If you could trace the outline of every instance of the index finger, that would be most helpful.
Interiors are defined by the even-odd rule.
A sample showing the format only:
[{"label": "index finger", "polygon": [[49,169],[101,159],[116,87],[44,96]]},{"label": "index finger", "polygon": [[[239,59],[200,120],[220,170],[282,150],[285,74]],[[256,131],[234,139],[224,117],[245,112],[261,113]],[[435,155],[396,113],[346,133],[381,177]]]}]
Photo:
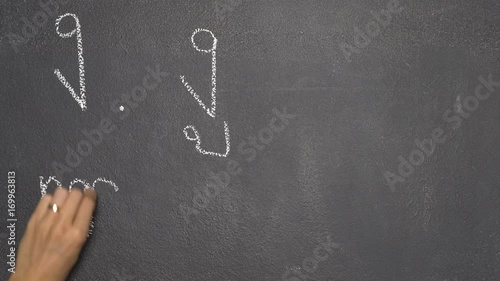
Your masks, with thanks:
[{"label": "index finger", "polygon": [[30,219],[31,220],[38,220],[42,218],[45,214],[48,209],[49,205],[52,200],[52,196],[53,195],[47,194],[40,199],[38,204]]},{"label": "index finger", "polygon": [[89,227],[96,204],[97,192],[92,188],[85,188],[83,194],[81,201],[73,222],[74,226],[81,230],[82,232],[86,233],[89,231]]}]

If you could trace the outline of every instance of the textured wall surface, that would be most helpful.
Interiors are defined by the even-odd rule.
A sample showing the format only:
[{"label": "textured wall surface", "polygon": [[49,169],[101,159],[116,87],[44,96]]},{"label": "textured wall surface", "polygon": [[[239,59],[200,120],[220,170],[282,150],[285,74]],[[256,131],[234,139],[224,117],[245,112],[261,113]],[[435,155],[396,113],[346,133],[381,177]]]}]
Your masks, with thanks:
[{"label": "textured wall surface", "polygon": [[[498,0],[397,0],[285,0],[222,0],[212,1],[98,0],[50,2],[0,0],[0,220],[0,280],[7,280],[6,199],[7,171],[15,171],[17,183],[17,236],[19,241],[40,194],[40,177],[56,176],[66,187],[75,177],[91,183],[101,176],[118,184],[118,192],[105,183],[95,183],[99,195],[94,230],[69,280],[209,280],[425,281],[500,280],[500,83],[500,4]],[[87,111],[82,110],[53,72],[58,68],[79,94],[77,37],[61,38],[54,28],[57,16],[73,12],[81,24]],[[217,39],[216,58],[217,106],[215,118],[207,114],[184,86],[179,76],[183,75],[205,104],[210,105],[213,54],[195,51],[190,37],[197,28],[209,29]],[[197,128],[203,149],[223,154],[226,148],[224,121],[229,125],[230,150],[226,158],[200,154],[182,132],[188,124]],[[208,32],[200,32],[194,39],[199,48],[210,49],[213,41]],[[73,18],[63,18],[59,32],[69,32],[76,27]]]}]

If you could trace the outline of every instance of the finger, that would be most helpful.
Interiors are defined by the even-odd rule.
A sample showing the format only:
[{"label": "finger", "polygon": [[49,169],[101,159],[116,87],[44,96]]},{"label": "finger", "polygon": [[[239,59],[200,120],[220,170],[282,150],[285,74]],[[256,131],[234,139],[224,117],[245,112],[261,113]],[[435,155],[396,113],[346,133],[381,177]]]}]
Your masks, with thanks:
[{"label": "finger", "polygon": [[[33,214],[28,223],[28,228],[32,232],[26,236],[26,241],[23,236],[20,247],[22,247],[25,249],[30,249],[33,243],[33,239],[40,239],[39,230],[39,226],[44,222],[47,217],[50,210],[48,208],[50,203],[53,199],[53,196],[50,194],[45,194],[40,200]],[[38,234],[36,236],[35,232]]]},{"label": "finger", "polygon": [[91,220],[96,204],[96,200],[97,196],[96,191],[92,188],[86,188],[83,193],[83,197],[80,203],[79,209],[77,211],[74,222],[74,226],[78,228],[83,232],[89,232],[89,227]]},{"label": "finger", "polygon": [[31,249],[31,245],[33,244],[36,231],[36,225],[38,222],[45,214],[48,210],[49,203],[52,199],[52,195],[46,195],[41,198],[29,220],[28,225],[23,236],[21,240],[19,249],[20,253],[25,251],[23,249]]},{"label": "finger", "polygon": [[74,220],[76,213],[79,208],[83,195],[82,191],[78,188],[72,188],[69,192],[69,194],[64,204],[64,210],[61,214],[64,220],[72,224]]},{"label": "finger", "polygon": [[55,191],[51,201],[52,207],[54,205],[58,206],[55,213],[53,208],[49,208],[42,220],[43,228],[46,231],[43,231],[43,239],[47,239],[51,234],[55,226],[60,219],[61,212],[65,201],[68,195],[68,189],[63,187],[57,187]]},{"label": "finger", "polygon": [[40,220],[47,212],[49,210],[48,207],[53,198],[52,199],[52,195],[48,194],[41,198],[30,220]]},{"label": "finger", "polygon": [[56,204],[58,207],[62,207],[68,195],[68,188],[58,187],[55,192],[53,196],[53,200],[51,202],[52,204]]}]

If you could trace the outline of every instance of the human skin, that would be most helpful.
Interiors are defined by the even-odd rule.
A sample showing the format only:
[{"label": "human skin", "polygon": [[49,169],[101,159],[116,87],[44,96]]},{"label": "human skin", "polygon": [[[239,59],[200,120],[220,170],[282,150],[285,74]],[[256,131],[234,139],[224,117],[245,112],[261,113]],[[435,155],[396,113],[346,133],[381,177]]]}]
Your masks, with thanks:
[{"label": "human skin", "polygon": [[[53,195],[47,194],[39,202],[29,221],[18,251],[16,269],[8,281],[65,281],[78,259],[81,250],[87,239],[89,227],[96,204],[97,194],[93,188],[86,188],[82,190],[73,187],[69,192],[67,188],[57,188]],[[49,208],[49,204],[56,204],[60,210],[56,213]]]}]

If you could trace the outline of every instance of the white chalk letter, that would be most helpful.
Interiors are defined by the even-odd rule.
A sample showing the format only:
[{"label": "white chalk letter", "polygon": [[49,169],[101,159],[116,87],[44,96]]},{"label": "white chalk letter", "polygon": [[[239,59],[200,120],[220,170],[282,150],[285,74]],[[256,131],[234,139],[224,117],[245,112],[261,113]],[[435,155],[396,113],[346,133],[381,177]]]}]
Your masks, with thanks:
[{"label": "white chalk letter", "polygon": [[[79,74],[80,92],[79,96],[67,80],[64,75],[62,75],[59,69],[55,69],[54,73],[58,78],[61,83],[67,88],[72,96],[77,102],[80,106],[83,112],[87,108],[86,104],[85,85],[85,72],[84,68],[83,47],[81,28],[80,23],[78,17],[74,14],[67,13],[57,18],[55,24],[57,33],[60,37],[65,38],[69,38],[76,34],[77,42],[78,55],[79,69]],[[62,33],[59,31],[59,27],[61,20],[66,17],[72,17],[75,21],[75,28],[70,32],[66,33]]]},{"label": "white chalk letter", "polygon": [[[230,138],[229,129],[228,125],[226,121],[224,121],[225,135],[226,147],[226,151],[224,154],[207,151],[201,148],[201,141],[200,136],[198,132],[194,126],[190,125],[186,126],[183,130],[186,138],[191,141],[196,141],[196,147],[195,147],[198,152],[205,155],[209,155],[221,157],[227,157],[230,151]],[[195,136],[196,137],[190,137],[189,134],[188,129],[192,130]]]},{"label": "white chalk letter", "polygon": [[[214,34],[209,30],[205,29],[201,29],[197,28],[194,32],[191,37],[191,39],[193,46],[197,51],[205,53],[212,53],[212,66],[211,87],[212,85],[211,94],[211,106],[209,109],[205,104],[202,100],[201,100],[199,96],[186,80],[184,76],[179,76],[182,82],[188,91],[195,99],[204,110],[206,110],[208,115],[215,118],[216,114],[216,56],[217,40]],[[207,50],[199,48],[194,41],[194,36],[198,33],[203,31],[210,34],[213,39],[213,43],[212,48]]]}]

